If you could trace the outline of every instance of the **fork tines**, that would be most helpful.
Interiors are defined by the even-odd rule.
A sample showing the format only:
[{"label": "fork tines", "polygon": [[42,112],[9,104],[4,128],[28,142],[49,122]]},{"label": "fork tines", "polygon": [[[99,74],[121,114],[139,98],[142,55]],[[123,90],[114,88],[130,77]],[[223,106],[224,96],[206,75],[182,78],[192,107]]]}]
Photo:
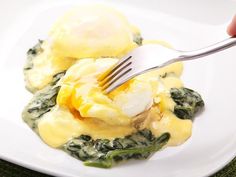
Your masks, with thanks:
[{"label": "fork tines", "polygon": [[[108,92],[113,91],[111,90],[107,89],[119,79],[123,76],[130,72],[133,69],[129,66],[131,66],[132,62],[131,60],[132,56],[128,56],[130,57],[122,59],[110,69],[100,76],[98,80],[99,81],[99,85],[101,86],[103,91],[107,91]],[[116,88],[117,86],[113,87]]]}]

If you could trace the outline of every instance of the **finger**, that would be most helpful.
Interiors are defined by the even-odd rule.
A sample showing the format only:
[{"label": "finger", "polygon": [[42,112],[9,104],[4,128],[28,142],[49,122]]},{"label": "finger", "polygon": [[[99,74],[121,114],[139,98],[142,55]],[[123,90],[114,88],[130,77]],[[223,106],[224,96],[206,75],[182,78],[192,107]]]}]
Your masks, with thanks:
[{"label": "finger", "polygon": [[231,36],[236,36],[236,15],[235,15],[232,21],[228,27],[227,29],[227,33]]}]

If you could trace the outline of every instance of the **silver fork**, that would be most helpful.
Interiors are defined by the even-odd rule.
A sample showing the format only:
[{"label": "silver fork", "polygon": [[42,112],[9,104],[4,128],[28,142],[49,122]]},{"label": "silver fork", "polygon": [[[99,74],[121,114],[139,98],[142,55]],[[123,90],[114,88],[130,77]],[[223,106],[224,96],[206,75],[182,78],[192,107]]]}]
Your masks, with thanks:
[{"label": "silver fork", "polygon": [[236,45],[236,37],[232,37],[227,39],[207,47],[198,50],[190,51],[183,51],[175,50],[156,44],[147,44],[139,47],[130,52],[129,54],[120,60],[108,71],[103,74],[99,79],[100,85],[105,92],[108,93],[120,86],[124,83],[138,75],[145,73],[145,72],[160,68],[173,63],[180,61],[186,61],[196,59],[218,52],[226,49]]}]

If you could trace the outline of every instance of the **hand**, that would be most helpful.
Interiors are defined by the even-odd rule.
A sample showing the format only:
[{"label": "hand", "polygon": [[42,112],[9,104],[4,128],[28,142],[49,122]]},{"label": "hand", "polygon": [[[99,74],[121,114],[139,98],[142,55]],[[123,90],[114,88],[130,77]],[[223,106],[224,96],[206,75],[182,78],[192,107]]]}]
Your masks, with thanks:
[{"label": "hand", "polygon": [[232,21],[229,25],[227,29],[228,34],[231,36],[236,36],[236,15],[235,15]]}]

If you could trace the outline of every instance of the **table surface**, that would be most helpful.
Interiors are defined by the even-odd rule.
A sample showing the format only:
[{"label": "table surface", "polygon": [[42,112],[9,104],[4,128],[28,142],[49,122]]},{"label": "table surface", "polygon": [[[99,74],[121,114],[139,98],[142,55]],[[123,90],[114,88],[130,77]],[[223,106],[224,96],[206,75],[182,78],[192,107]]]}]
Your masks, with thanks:
[{"label": "table surface", "polygon": [[[0,177],[51,177],[51,176],[37,172],[25,168],[11,163],[0,159]],[[210,177],[236,177],[236,156],[230,163],[221,170],[215,174]]]}]

